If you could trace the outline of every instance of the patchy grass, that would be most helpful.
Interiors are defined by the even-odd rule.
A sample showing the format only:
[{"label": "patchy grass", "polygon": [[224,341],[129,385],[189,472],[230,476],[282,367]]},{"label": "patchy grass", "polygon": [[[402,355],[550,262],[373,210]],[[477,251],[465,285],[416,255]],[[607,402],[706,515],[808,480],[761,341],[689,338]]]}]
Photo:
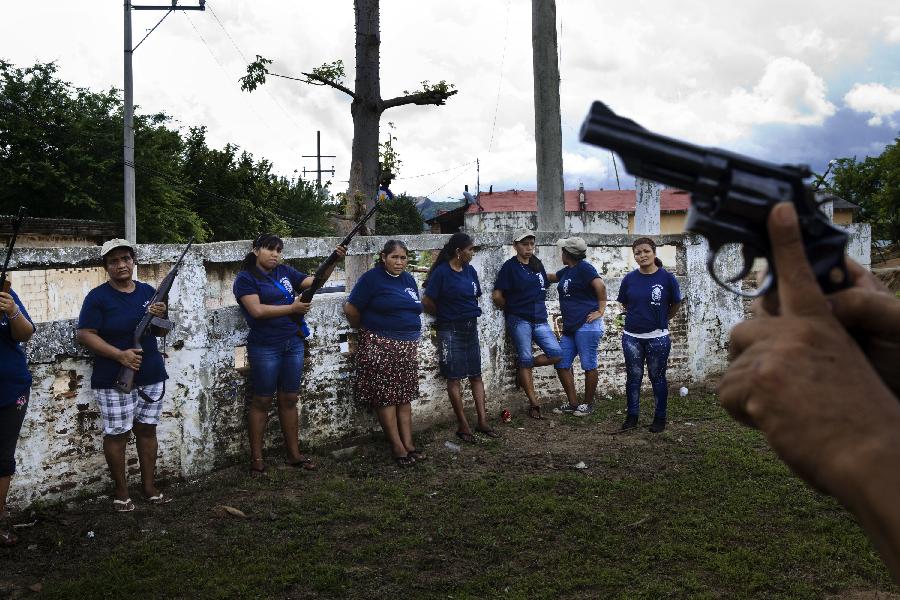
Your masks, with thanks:
[{"label": "patchy grass", "polygon": [[[553,415],[541,422],[519,417],[503,429],[504,439],[463,446],[458,454],[443,447],[446,440],[457,442],[451,425],[423,433],[418,441],[431,458],[408,469],[394,467],[380,443],[365,445],[350,459],[337,461],[322,455],[318,474],[272,466],[266,479],[248,480],[242,465],[226,469],[195,483],[171,488],[177,502],[154,509],[143,504],[131,515],[111,515],[107,499],[63,507],[42,507],[35,528],[20,530],[24,542],[14,550],[0,550],[0,593],[28,594],[28,586],[41,581],[45,598],[147,597],[152,598],[523,598],[815,598],[852,591],[895,591],[883,566],[851,517],[834,502],[806,488],[774,457],[759,434],[731,423],[708,395],[673,400],[670,429],[656,436],[643,429],[613,436],[621,420],[621,401],[606,402],[589,418]],[[219,505],[233,506],[248,514],[245,520],[214,510]],[[582,471],[572,468],[580,460],[589,466]]]}]

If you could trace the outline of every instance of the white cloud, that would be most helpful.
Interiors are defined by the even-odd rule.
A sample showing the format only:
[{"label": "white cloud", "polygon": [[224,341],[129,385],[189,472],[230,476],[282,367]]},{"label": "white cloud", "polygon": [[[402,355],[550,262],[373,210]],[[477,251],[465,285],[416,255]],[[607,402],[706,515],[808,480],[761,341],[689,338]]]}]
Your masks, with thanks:
[{"label": "white cloud", "polygon": [[873,114],[867,123],[872,126],[881,126],[886,119],[893,128],[895,121],[890,117],[900,111],[900,88],[889,88],[879,83],[871,83],[863,84],[857,83],[844,97],[845,104],[856,112]]},{"label": "white cloud", "polygon": [[819,125],[836,111],[835,106],[827,100],[825,82],[806,64],[790,57],[780,57],[769,63],[757,85],[752,90],[736,89],[727,100],[729,116],[739,122],[751,124],[772,123],[781,123],[807,125]]},{"label": "white cloud", "polygon": [[801,56],[811,56],[820,57],[827,60],[831,60],[838,56],[839,45],[836,39],[828,37],[819,27],[806,28],[800,25],[788,25],[779,29],[777,34],[791,54]]},{"label": "white cloud", "polygon": [[900,16],[889,15],[885,17],[884,25],[885,31],[885,40],[890,44],[900,44]]}]

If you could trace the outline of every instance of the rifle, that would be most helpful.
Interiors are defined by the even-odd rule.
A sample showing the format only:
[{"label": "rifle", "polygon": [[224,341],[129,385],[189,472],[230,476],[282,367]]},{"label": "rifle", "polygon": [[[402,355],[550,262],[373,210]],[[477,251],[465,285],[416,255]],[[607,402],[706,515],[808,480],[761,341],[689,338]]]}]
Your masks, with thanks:
[{"label": "rifle", "polygon": [[[311,301],[316,291],[322,287],[327,281],[328,276],[324,274],[338,261],[340,257],[335,250],[328,257],[328,258],[319,265],[313,276],[313,280],[309,288],[305,289],[300,295],[302,301],[307,303]],[[352,239],[362,228],[371,216],[376,212],[380,205],[377,197],[375,203],[342,241],[339,245],[346,246],[350,243]]]},{"label": "rifle", "polygon": [[[777,279],[766,220],[774,204],[792,201],[797,211],[807,258],[823,291],[829,293],[849,287],[850,283],[844,260],[847,234],[834,226],[819,209],[812,188],[803,182],[812,174],[807,165],[780,165],[717,149],[697,146],[651,132],[631,120],[618,116],[603,103],[595,100],[581,128],[580,141],[613,150],[618,153],[630,174],[690,192],[691,202],[684,230],[705,236],[711,249],[707,258],[707,270],[719,285],[741,296],[756,297],[773,288]],[[728,244],[742,244],[743,264],[739,273],[723,281],[716,269],[716,258],[720,250]],[[756,257],[768,260],[768,273],[759,288],[750,294],[741,290],[738,283],[749,273]]]},{"label": "rifle", "polygon": [[9,293],[11,285],[7,278],[8,266],[11,259],[14,248],[21,225],[25,218],[26,209],[21,205],[14,222],[12,235],[8,243],[6,255],[0,274],[0,292]]},{"label": "rifle", "polygon": [[[166,334],[174,328],[174,324],[169,320],[153,315],[148,311],[141,319],[134,332],[132,350],[142,350],[141,340],[145,335],[149,334],[154,327]],[[148,307],[157,302],[166,302],[179,268],[194,239],[192,235],[184,250],[170,271],[163,279],[149,302]],[[116,379],[115,388],[124,393],[130,393],[134,388],[134,378],[136,371],[128,367],[122,366]]]}]

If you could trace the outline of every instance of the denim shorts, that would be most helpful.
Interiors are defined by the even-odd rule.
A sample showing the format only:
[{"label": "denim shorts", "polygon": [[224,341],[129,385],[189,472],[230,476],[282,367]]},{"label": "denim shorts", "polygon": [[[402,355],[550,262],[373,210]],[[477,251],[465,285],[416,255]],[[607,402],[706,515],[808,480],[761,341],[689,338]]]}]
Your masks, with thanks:
[{"label": "denim shorts", "polygon": [[250,364],[253,392],[254,396],[271,397],[277,392],[294,393],[299,392],[303,369],[304,353],[304,341],[298,336],[292,336],[287,341],[274,345],[268,345],[248,344],[247,351],[248,360]]},{"label": "denim shorts", "polygon": [[536,343],[543,352],[550,358],[562,357],[561,348],[552,330],[547,322],[534,323],[509,314],[506,318],[507,332],[510,334],[518,356],[518,363],[520,367],[529,368],[533,366],[532,342]]},{"label": "denim shorts", "polygon": [[481,376],[481,355],[476,318],[439,324],[437,328],[440,372],[446,379],[455,380]]},{"label": "denim shorts", "polygon": [[599,343],[605,331],[602,319],[598,319],[590,323],[585,323],[572,335],[563,334],[559,342],[562,353],[562,360],[556,365],[556,369],[571,369],[576,355],[580,358],[581,366],[584,371],[595,370],[598,366],[598,353]]}]

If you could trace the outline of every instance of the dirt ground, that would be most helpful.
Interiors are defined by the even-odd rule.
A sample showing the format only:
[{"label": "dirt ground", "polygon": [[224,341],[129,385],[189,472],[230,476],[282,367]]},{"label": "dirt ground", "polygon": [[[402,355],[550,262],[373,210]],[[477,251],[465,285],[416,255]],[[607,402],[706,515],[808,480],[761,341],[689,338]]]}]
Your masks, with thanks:
[{"label": "dirt ground", "polygon": [[[269,454],[267,477],[250,480],[243,462],[191,482],[168,483],[163,489],[176,499],[170,505],[151,507],[135,496],[137,509],[131,514],[113,514],[108,497],[89,499],[13,513],[21,543],[15,549],[0,549],[0,597],[123,597],[138,589],[143,597],[450,597],[583,598],[606,597],[745,597],[751,581],[760,588],[749,597],[899,598],[870,549],[856,566],[833,566],[828,556],[811,559],[798,551],[754,571],[733,573],[728,552],[757,552],[764,557],[791,540],[808,545],[810,531],[827,530],[821,543],[866,548],[867,543],[843,511],[804,488],[770,455],[761,439],[731,423],[710,395],[673,402],[667,431],[656,436],[646,430],[650,415],[644,415],[642,428],[620,435],[621,401],[605,402],[594,415],[581,419],[549,412],[540,422],[517,414],[510,424],[496,425],[504,437],[468,445],[457,439],[453,423],[420,433],[416,442],[429,459],[406,469],[393,464],[381,438],[343,449],[313,454],[320,469],[312,474],[284,466],[279,454]],[[671,562],[671,572],[658,581],[629,588],[647,566],[634,566],[636,552]],[[783,523],[826,518],[827,524],[804,525],[797,535],[784,534],[772,518],[785,496],[800,512]],[[720,515],[722,525],[707,517],[732,493],[747,496],[759,495],[745,515]],[[247,583],[244,567],[282,561],[284,551],[305,566],[294,576],[276,568]],[[399,547],[393,556],[372,556],[367,541],[393,529]],[[681,580],[694,550],[712,535],[733,540],[700,555],[701,566]],[[598,576],[586,576],[581,568],[569,574],[566,565],[588,552],[596,554]],[[681,532],[666,512],[699,510],[708,501],[711,507],[693,516]],[[579,518],[590,497],[605,503],[603,511]],[[697,488],[700,468],[709,470],[710,492]],[[792,593],[795,577],[806,581],[800,593]],[[146,564],[162,571],[146,579]],[[722,444],[722,453],[709,453],[713,444]],[[768,494],[783,485],[782,496]],[[716,533],[702,533],[712,522]],[[337,570],[323,571],[330,560]]]}]

